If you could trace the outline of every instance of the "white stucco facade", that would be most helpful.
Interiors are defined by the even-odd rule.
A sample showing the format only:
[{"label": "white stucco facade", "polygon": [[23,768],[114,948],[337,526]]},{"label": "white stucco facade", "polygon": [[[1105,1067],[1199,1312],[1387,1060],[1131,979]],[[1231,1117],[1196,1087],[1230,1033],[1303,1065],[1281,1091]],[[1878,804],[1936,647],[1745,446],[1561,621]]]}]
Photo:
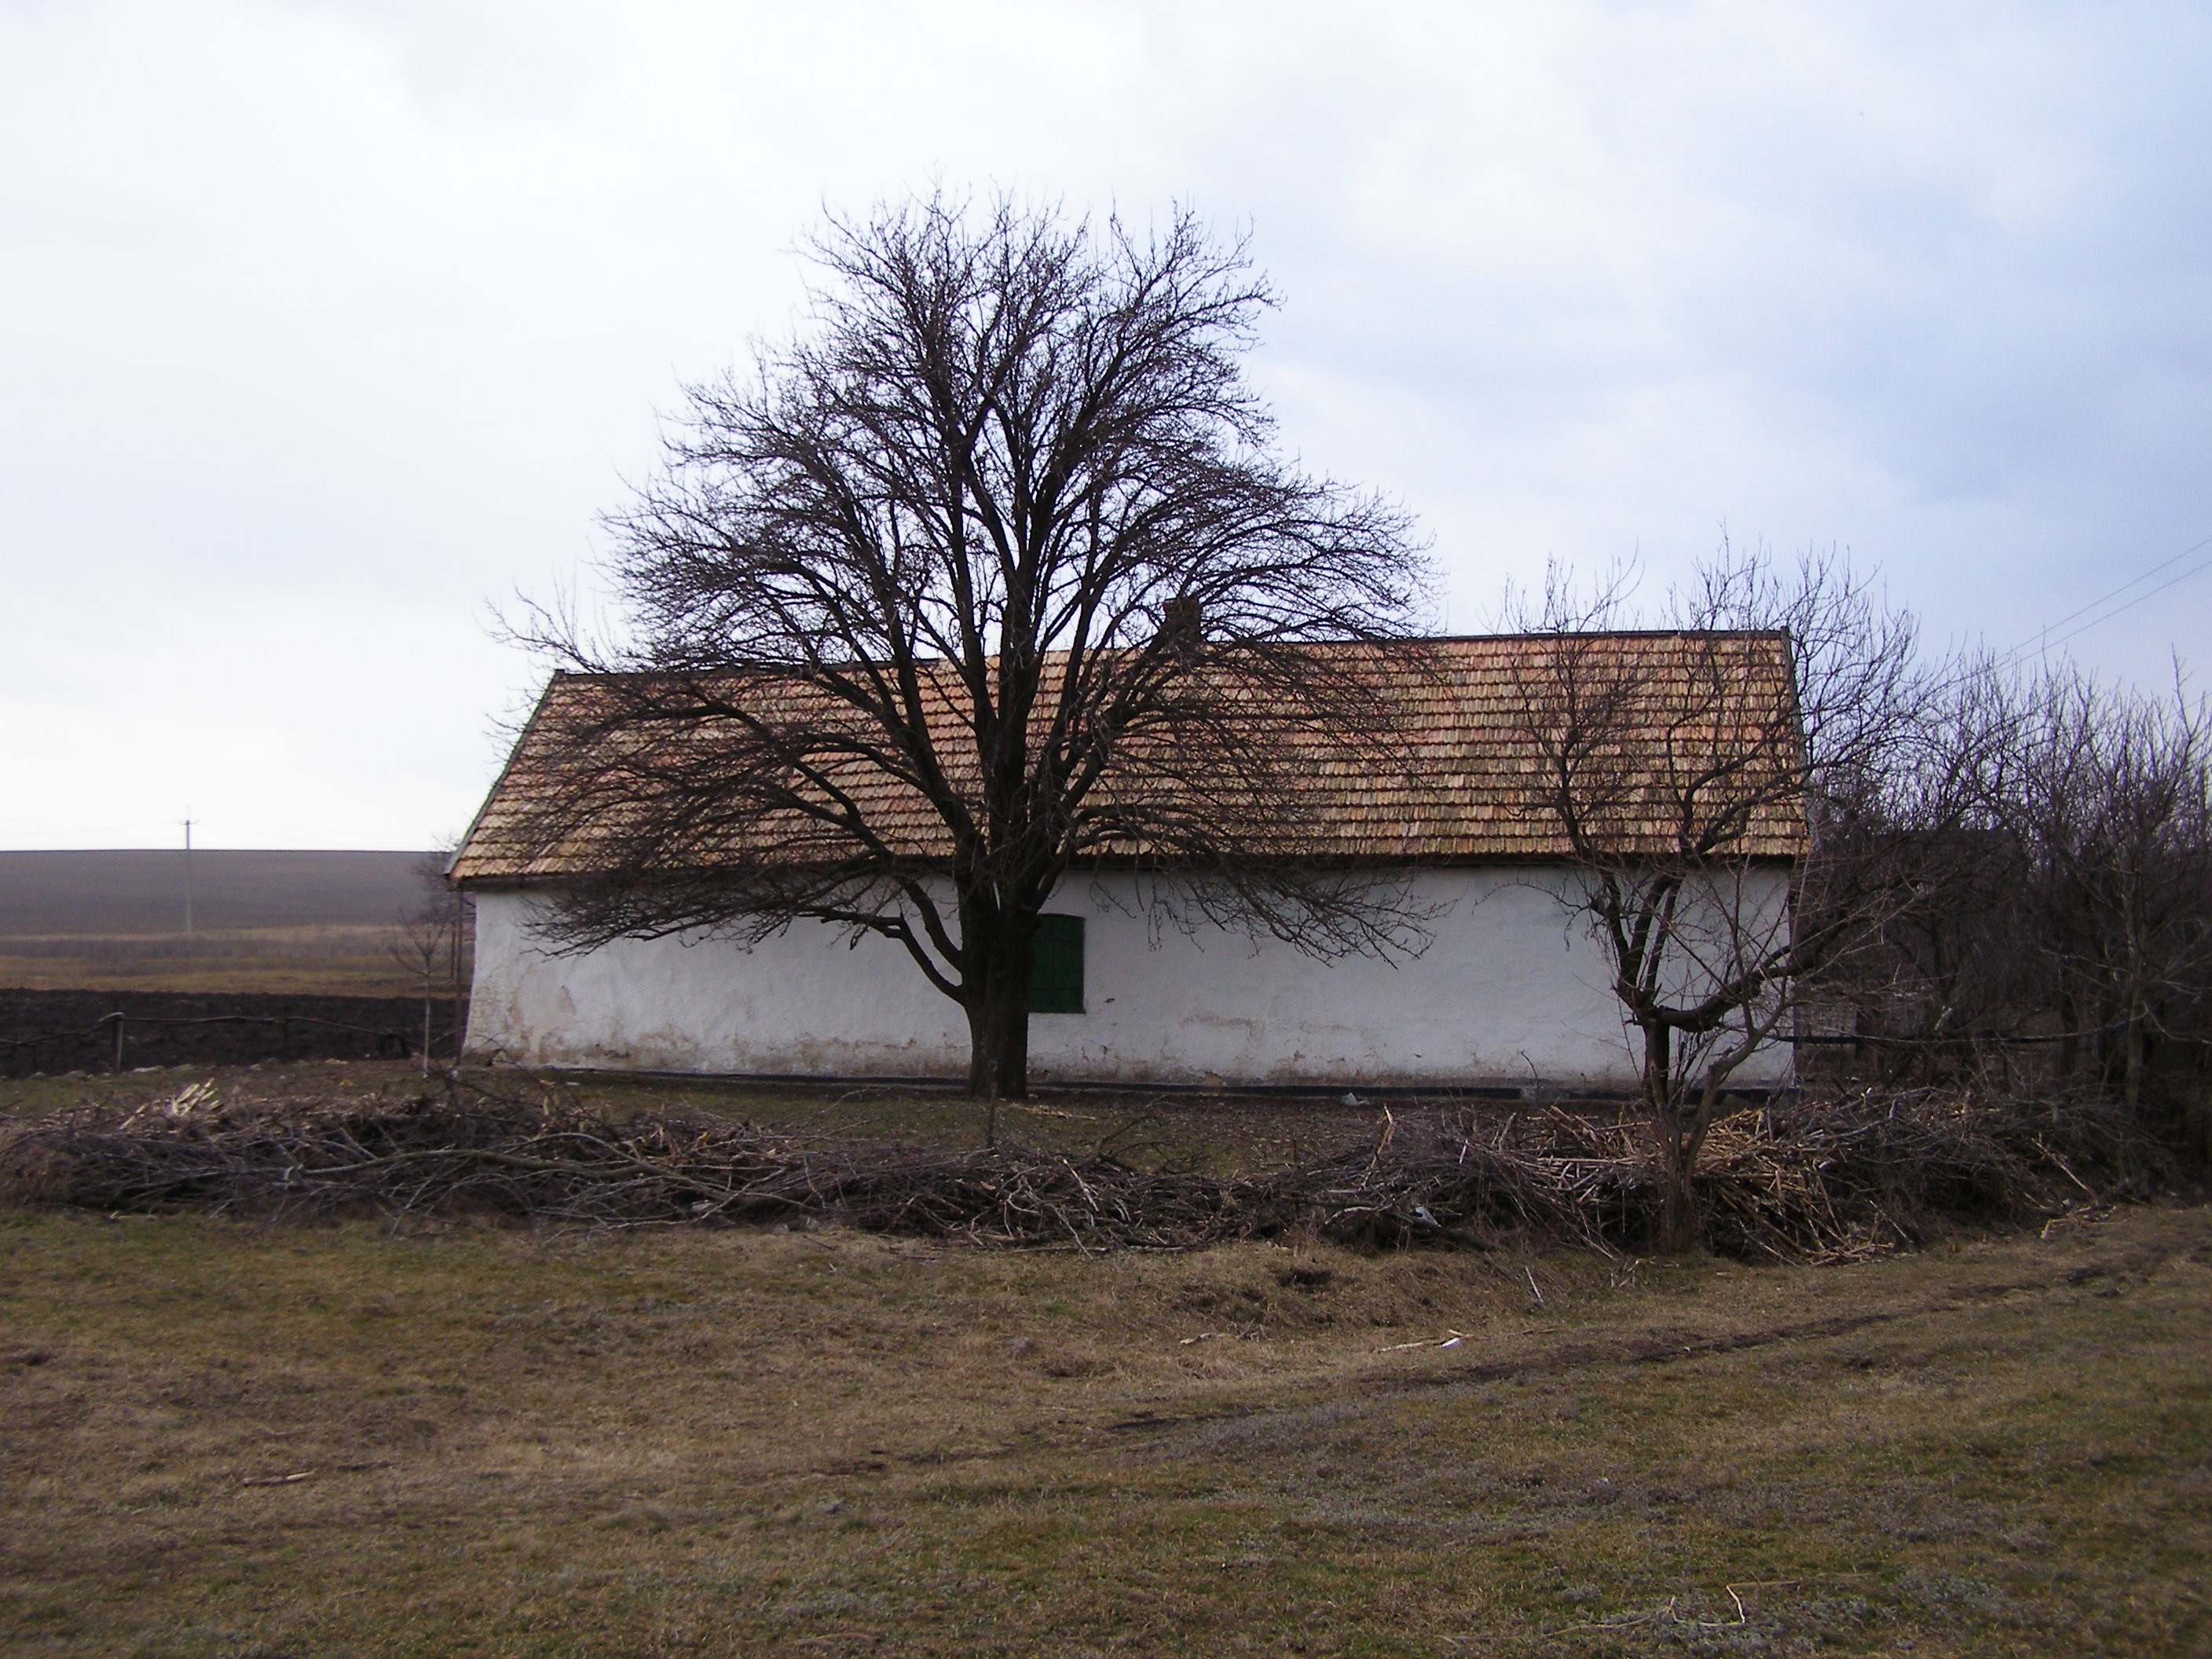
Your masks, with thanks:
[{"label": "white stucco facade", "polygon": [[[1166,1084],[1634,1087],[1636,1069],[1602,950],[1559,900],[1573,877],[1564,869],[1427,869],[1415,878],[1432,942],[1415,960],[1317,962],[1273,939],[1158,929],[1143,911],[1133,877],[1075,878],[1047,908],[1085,918],[1085,1012],[1031,1017],[1031,1080]],[[852,945],[839,929],[802,922],[749,950],[725,942],[623,941],[576,957],[547,955],[528,927],[539,898],[526,889],[478,891],[477,969],[468,1036],[471,1051],[537,1066],[832,1077],[960,1078],[968,1066],[968,1034],[960,1008],[933,988],[898,944],[870,935]],[[1787,873],[1767,868],[1750,874],[1749,908],[1779,915]],[[1737,1073],[1747,1085],[1786,1082],[1790,1051],[1778,1045]]]}]

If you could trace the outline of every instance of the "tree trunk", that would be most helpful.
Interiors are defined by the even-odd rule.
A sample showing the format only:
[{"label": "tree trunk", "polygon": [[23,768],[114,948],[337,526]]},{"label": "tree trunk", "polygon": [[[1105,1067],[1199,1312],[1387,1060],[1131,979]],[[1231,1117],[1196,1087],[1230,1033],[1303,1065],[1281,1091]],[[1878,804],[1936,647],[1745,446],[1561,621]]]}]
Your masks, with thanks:
[{"label": "tree trunk", "polygon": [[968,1084],[969,1094],[988,1100],[1025,1098],[1027,1093],[1028,1016],[1026,986],[1019,988],[1019,994],[1004,985],[990,988],[966,1009],[972,1050]]},{"label": "tree trunk", "polygon": [[1703,1243],[1702,1218],[1698,1211],[1692,1186],[1695,1146],[1685,1134],[1680,1121],[1671,1118],[1662,1121],[1661,1131],[1662,1205],[1653,1242],[1656,1255],[1677,1255],[1694,1253]]},{"label": "tree trunk", "polygon": [[2058,1073],[2063,1084],[2070,1085],[2075,1080],[2080,1069],[2081,1042],[2081,1017],[2072,997],[2063,995],[2058,999],[2063,1036],[2057,1060]]},{"label": "tree trunk", "polygon": [[1640,1026],[1644,1042],[1643,1084],[1646,1106],[1656,1131],[1662,1199],[1653,1243],[1656,1254],[1680,1255],[1696,1251],[1703,1243],[1702,1218],[1698,1212],[1692,1185],[1695,1158],[1702,1140],[1702,1111],[1691,1119],[1680,1113],[1672,1068],[1672,1028],[1656,1018]]},{"label": "tree trunk", "polygon": [[453,907],[449,957],[452,998],[451,1009],[453,1057],[457,1066],[462,1059],[465,1030],[463,953],[466,927],[466,896],[457,885],[452,889]]},{"label": "tree trunk", "polygon": [[[1030,983],[1033,953],[1034,914],[999,908],[976,895],[962,907],[963,942],[969,947],[963,1001],[970,1034],[969,1095],[989,1102],[1027,1097]],[[997,1115],[994,1108],[990,1115],[989,1139],[995,1145]]]},{"label": "tree trunk", "polygon": [[2122,1035],[2122,1102],[2132,1109],[2141,1104],[2142,1076],[2146,1061],[2145,1024],[2148,1016],[2138,1001],[2131,998]]},{"label": "tree trunk", "polygon": [[970,935],[996,947],[970,969],[973,991],[965,1006],[970,1033],[970,1063],[968,1084],[969,1095],[993,1103],[987,1133],[988,1143],[996,1145],[998,1116],[995,1102],[1026,1098],[1032,924],[1004,917],[977,915],[970,912]]},{"label": "tree trunk", "polygon": [[1647,1109],[1659,1122],[1667,1122],[1674,1105],[1671,1046],[1672,1029],[1661,1020],[1654,1019],[1640,1024],[1644,1049],[1642,1083]]}]

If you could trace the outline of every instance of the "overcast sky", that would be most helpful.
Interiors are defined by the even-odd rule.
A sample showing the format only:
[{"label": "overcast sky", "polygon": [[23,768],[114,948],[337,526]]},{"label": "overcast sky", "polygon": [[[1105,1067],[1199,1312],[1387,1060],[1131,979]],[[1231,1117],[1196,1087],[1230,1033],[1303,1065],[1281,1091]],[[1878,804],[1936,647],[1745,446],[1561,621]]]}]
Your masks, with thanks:
[{"label": "overcast sky", "polygon": [[2199,3],[599,3],[484,0],[0,0],[0,848],[172,845],[189,810],[203,846],[412,848],[464,828],[504,752],[497,726],[543,674],[486,631],[487,604],[576,580],[681,394],[797,319],[802,236],[821,213],[929,186],[1006,187],[1140,218],[1182,201],[1250,244],[1285,298],[1250,367],[1309,466],[1395,493],[1434,538],[1454,629],[1482,627],[1506,578],[1638,556],[1655,592],[1720,538],[1849,548],[1932,636],[2014,647],[2166,561],[2122,599],[2185,579],[2073,639],[2067,649],[2116,676],[2160,682],[2173,653],[2212,675],[2212,9]]}]

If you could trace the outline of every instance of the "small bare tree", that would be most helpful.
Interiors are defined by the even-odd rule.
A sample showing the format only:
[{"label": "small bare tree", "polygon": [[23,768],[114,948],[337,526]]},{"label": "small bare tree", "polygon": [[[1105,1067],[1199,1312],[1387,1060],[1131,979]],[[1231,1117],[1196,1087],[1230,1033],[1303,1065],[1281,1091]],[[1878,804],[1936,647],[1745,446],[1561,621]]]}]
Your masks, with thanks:
[{"label": "small bare tree", "polygon": [[1269,295],[1237,247],[1219,247],[1186,215],[1150,238],[999,203],[980,212],[936,198],[830,227],[814,249],[826,277],[812,329],[761,362],[757,377],[696,386],[665,469],[619,520],[612,576],[630,620],[623,641],[600,644],[564,618],[540,614],[525,633],[566,669],[516,755],[539,781],[527,819],[492,827],[563,879],[543,936],[562,950],[680,933],[756,942],[805,919],[897,941],[927,981],[965,1011],[973,1092],[992,1099],[1025,1093],[1033,932],[1042,907],[1071,870],[1115,861],[1157,872],[1182,912],[1267,932],[1320,955],[1389,949],[1409,921],[1395,883],[1299,857],[1313,821],[1304,757],[1316,739],[1381,769],[1395,763],[1388,711],[1358,652],[1310,648],[1404,633],[1426,571],[1398,510],[1299,471],[1270,453],[1271,425],[1237,363]]},{"label": "small bare tree", "polygon": [[445,875],[452,850],[450,847],[425,854],[414,869],[421,890],[420,901],[398,917],[389,954],[412,977],[419,977],[422,989],[422,1066],[427,1077],[434,1048],[434,1012],[439,984],[444,981],[450,1000],[453,1054],[458,1059],[463,1037],[463,1012],[471,931],[471,905],[466,895]]},{"label": "small bare tree", "polygon": [[434,1018],[437,986],[447,966],[453,932],[450,911],[445,906],[421,908],[399,919],[388,954],[412,977],[419,977],[422,988],[422,1030],[419,1065],[425,1078],[429,1073],[434,1040]]},{"label": "small bare tree", "polygon": [[1822,857],[1809,832],[1824,794],[1846,802],[1887,759],[1907,730],[1912,631],[1838,560],[1808,556],[1784,570],[1762,552],[1723,549],[1689,587],[1671,593],[1660,619],[1667,648],[1650,649],[1651,634],[1622,632],[1629,580],[1621,572],[1585,595],[1555,569],[1540,604],[1508,598],[1508,616],[1551,646],[1519,657],[1514,690],[1517,735],[1540,757],[1525,809],[1551,830],[1574,872],[1563,898],[1601,945],[1637,1057],[1663,1196],[1656,1245],[1669,1252],[1693,1248],[1702,1234],[1692,1190],[1696,1160],[1731,1082],[1753,1058],[1785,1037],[1800,982],[1873,939],[1894,895],[1862,860]]}]

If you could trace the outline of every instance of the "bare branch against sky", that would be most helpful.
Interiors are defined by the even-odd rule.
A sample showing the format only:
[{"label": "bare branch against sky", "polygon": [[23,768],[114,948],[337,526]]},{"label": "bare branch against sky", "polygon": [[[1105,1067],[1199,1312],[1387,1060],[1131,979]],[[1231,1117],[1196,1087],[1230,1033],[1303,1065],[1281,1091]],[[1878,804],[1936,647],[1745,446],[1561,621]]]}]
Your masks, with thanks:
[{"label": "bare branch against sky", "polygon": [[[597,520],[648,466],[680,386],[788,329],[805,302],[795,240],[821,214],[929,186],[1010,190],[1147,224],[1180,201],[1249,246],[1283,295],[1248,367],[1303,464],[1401,499],[1433,539],[1453,624],[1479,627],[1504,577],[1633,557],[1662,586],[1731,532],[1784,550],[1839,544],[1924,620],[1929,645],[1972,637],[2003,652],[2212,534],[2212,314],[2201,300],[2212,234],[2212,15],[2200,6],[1613,3],[1473,1],[1380,9],[1271,3],[746,4],[372,0],[0,3],[0,517],[11,601],[0,616],[0,847],[167,844],[190,804],[203,845],[421,846],[463,825],[500,757],[495,726],[535,672],[482,628],[485,600],[572,580],[601,545]],[[2200,553],[2135,591],[2182,579],[2068,642],[2090,666],[2148,683],[2212,656],[2212,568]]]}]

